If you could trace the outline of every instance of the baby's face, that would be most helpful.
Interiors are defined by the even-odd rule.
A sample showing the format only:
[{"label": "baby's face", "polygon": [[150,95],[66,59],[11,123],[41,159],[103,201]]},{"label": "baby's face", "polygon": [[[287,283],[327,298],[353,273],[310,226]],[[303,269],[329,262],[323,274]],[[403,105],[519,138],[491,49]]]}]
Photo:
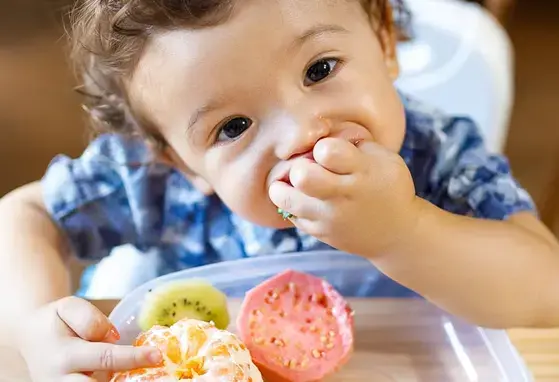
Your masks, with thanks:
[{"label": "baby's face", "polygon": [[173,150],[179,168],[186,166],[205,180],[234,212],[260,225],[282,228],[288,225],[278,214],[268,195],[268,187],[274,180],[285,179],[295,160],[308,160],[316,142],[325,137],[338,137],[349,141],[372,140],[396,152],[400,149],[405,129],[404,113],[390,74],[395,65],[394,58],[385,55],[366,15],[358,1],[348,0],[241,0],[232,16],[225,24],[199,30],[176,30],[155,36],[146,48],[129,85],[130,102],[157,128]]}]

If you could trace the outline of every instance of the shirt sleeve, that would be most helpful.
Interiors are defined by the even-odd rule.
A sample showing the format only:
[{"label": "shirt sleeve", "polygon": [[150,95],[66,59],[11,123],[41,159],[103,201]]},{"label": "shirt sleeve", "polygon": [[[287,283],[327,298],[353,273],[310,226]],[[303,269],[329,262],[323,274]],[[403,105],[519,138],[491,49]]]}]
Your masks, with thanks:
[{"label": "shirt sleeve", "polygon": [[77,257],[84,260],[95,261],[109,255],[112,249],[123,244],[132,244],[142,251],[158,244],[161,230],[165,191],[170,168],[149,160],[149,151],[140,141],[112,135],[104,135],[93,141],[79,158],[73,159],[66,156],[58,156],[51,162],[42,181],[43,195],[47,210],[69,239],[72,248]]},{"label": "shirt sleeve", "polygon": [[448,211],[465,215],[496,220],[504,220],[514,214],[527,211],[537,214],[535,204],[526,190],[522,188],[513,175],[508,161],[504,156],[488,152],[477,126],[473,121],[467,118],[449,118],[443,127],[438,140],[440,146],[435,159],[429,182],[435,204]]}]

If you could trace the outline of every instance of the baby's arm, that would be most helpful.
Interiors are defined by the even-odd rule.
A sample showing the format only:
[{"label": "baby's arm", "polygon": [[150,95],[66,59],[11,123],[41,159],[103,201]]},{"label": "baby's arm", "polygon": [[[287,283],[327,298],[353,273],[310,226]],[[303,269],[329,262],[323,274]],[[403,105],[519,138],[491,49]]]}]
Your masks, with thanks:
[{"label": "baby's arm", "polygon": [[417,229],[411,239],[404,242],[388,256],[375,260],[375,264],[386,274],[408,286],[448,311],[462,316],[478,324],[491,327],[536,326],[559,326],[559,246],[547,229],[530,213],[517,213],[505,221],[483,220],[456,215],[442,210],[421,200],[423,213]]},{"label": "baby's arm", "polygon": [[475,124],[467,119],[443,119],[420,115],[403,148],[404,158],[373,142],[361,142],[357,147],[342,139],[324,138],[315,145],[313,153],[315,162],[303,158],[294,163],[290,171],[290,185],[276,181],[270,188],[270,197],[276,206],[294,215],[293,223],[300,229],[341,250],[368,258],[385,274],[449,311],[482,325],[495,327],[559,325],[559,246],[551,234],[533,215],[534,204],[529,195],[516,182],[504,157],[487,152]]},{"label": "baby's arm", "polygon": [[10,344],[14,338],[10,336],[15,333],[14,326],[19,320],[41,306],[70,294],[70,282],[68,270],[65,264],[69,253],[64,239],[57,227],[50,218],[42,201],[41,187],[39,183],[34,183],[16,190],[0,199],[0,288],[2,292],[3,312],[0,316],[0,337],[5,344]]},{"label": "baby's arm", "polygon": [[15,191],[0,200],[0,284],[3,306],[0,322],[0,346],[15,346],[23,356],[33,379],[49,380],[90,379],[80,372],[124,370],[157,366],[161,360],[159,350],[150,348],[114,345],[119,335],[106,317],[92,305],[80,299],[65,297],[70,294],[70,281],[66,263],[69,253],[69,245],[51,218],[43,201],[40,183],[34,183]]},{"label": "baby's arm", "polygon": [[[162,202],[170,169],[148,162],[148,154],[142,142],[117,136],[107,135],[94,140],[79,158],[73,159],[61,155],[52,161],[40,183],[35,183],[13,192],[0,201],[0,284],[9,315],[3,315],[0,320],[16,321],[33,309],[68,295],[70,291],[70,280],[66,264],[70,254],[88,263],[95,263],[110,255],[113,248],[129,243],[140,249],[156,246],[161,234],[157,229],[161,215]],[[0,328],[5,327],[0,321]]]}]

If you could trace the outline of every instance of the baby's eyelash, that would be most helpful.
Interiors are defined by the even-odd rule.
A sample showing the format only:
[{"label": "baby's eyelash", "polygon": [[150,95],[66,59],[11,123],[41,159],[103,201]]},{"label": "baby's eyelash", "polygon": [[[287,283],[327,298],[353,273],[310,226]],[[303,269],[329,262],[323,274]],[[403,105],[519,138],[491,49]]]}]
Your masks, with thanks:
[{"label": "baby's eyelash", "polygon": [[249,128],[251,128],[254,123],[252,119],[245,116],[240,115],[227,118],[216,127],[214,135],[214,140],[215,144],[224,144],[228,143],[233,142],[241,138]]},{"label": "baby's eyelash", "polygon": [[342,66],[344,61],[342,59],[335,57],[324,57],[314,61],[306,68],[304,76],[305,76],[304,81],[305,86],[311,86],[322,82],[330,78],[338,73]]}]

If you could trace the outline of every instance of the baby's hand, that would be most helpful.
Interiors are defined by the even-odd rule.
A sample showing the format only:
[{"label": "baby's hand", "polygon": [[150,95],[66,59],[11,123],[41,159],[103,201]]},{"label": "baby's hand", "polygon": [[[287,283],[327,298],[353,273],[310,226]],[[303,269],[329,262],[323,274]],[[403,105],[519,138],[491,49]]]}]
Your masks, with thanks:
[{"label": "baby's hand", "polygon": [[284,182],[276,182],[271,185],[269,192],[272,202],[285,211],[295,216],[291,220],[297,227],[324,242],[340,250],[369,257],[390,249],[411,234],[419,216],[413,181],[406,165],[400,156],[372,142],[365,142],[355,145],[345,140],[334,138],[324,138],[316,144],[313,151],[315,161],[305,158],[298,158],[290,170],[290,185]]},{"label": "baby's hand", "polygon": [[158,350],[147,347],[117,346],[113,343],[119,340],[119,335],[106,316],[88,302],[74,297],[68,297],[43,307],[22,324],[18,343],[20,351],[27,363],[33,381],[42,382],[79,382],[96,381],[90,376],[95,372],[108,372],[155,366],[161,363],[161,355]]}]

